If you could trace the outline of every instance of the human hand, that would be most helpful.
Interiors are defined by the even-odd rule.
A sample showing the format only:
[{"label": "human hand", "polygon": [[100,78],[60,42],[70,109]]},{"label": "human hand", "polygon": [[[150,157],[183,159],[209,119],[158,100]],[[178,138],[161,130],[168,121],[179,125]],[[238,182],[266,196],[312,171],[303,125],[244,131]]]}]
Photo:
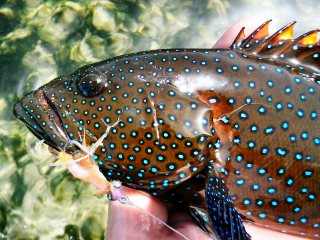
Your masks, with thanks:
[{"label": "human hand", "polygon": [[[188,240],[215,240],[208,237],[206,233],[195,224],[187,213],[177,212],[169,212],[165,204],[161,201],[147,194],[132,189],[124,188],[123,194],[128,196],[129,200],[135,204],[134,206],[123,204],[117,201],[111,201],[109,204],[109,215],[107,233],[106,231],[105,240],[136,240],[134,239],[143,240],[183,240],[184,238],[180,236],[162,224],[156,219],[146,214],[145,210],[165,222],[166,222],[176,230],[183,234]],[[246,230],[251,236],[253,240],[268,240],[272,239],[293,240],[302,240],[302,238],[296,237],[247,224],[245,224]]]}]

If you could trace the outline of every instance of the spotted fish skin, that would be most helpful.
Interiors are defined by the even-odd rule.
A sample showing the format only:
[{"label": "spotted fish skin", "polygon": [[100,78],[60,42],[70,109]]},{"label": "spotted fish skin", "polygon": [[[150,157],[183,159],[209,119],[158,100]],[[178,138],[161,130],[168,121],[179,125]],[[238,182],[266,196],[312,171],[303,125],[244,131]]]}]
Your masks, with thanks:
[{"label": "spotted fish skin", "polygon": [[[311,238],[319,238],[320,211],[319,200],[320,173],[319,160],[320,133],[318,111],[320,103],[318,77],[320,47],[315,43],[307,51],[301,42],[279,38],[279,33],[267,41],[261,33],[264,25],[255,32],[260,33],[260,37],[234,41],[235,45],[229,49],[174,49],[143,52],[125,55],[82,67],[69,76],[60,77],[26,95],[15,106],[14,113],[38,137],[45,140],[50,147],[72,154],[80,150],[66,145],[69,140],[83,141],[84,131],[86,132],[86,141],[94,143],[106,130],[105,123],[111,125],[119,119],[119,124],[113,128],[101,147],[97,149],[93,158],[99,166],[100,170],[107,178],[120,180],[130,187],[145,190],[156,196],[177,204],[197,206],[190,209],[205,231],[218,233],[221,239],[249,239],[242,224],[242,220],[248,220],[263,226],[267,225],[274,229]],[[298,65],[290,64],[283,58],[278,61],[270,56],[270,50],[275,55],[286,54],[287,58],[302,60]],[[301,43],[305,57],[292,54],[295,50],[284,50],[283,46],[289,49],[298,45],[297,52]],[[204,189],[206,193],[205,199],[199,192]],[[270,44],[272,49],[264,51]]]}]

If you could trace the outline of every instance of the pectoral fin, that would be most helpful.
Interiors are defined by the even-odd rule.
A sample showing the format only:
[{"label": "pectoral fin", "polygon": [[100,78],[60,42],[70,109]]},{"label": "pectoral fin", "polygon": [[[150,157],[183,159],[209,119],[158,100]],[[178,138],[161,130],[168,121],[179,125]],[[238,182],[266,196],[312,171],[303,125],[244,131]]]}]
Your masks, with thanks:
[{"label": "pectoral fin", "polygon": [[207,204],[207,207],[211,222],[213,227],[218,234],[222,240],[247,240],[251,239],[249,235],[244,228],[241,216],[237,212],[230,197],[230,193],[225,185],[224,180],[218,177],[209,176],[207,180],[205,192]]}]

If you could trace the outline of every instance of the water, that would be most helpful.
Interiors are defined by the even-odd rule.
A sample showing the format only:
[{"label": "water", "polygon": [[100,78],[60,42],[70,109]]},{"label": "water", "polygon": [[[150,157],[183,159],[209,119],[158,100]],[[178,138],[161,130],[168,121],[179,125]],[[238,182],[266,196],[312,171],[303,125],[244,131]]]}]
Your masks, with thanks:
[{"label": "water", "polygon": [[54,160],[46,150],[45,146],[35,149],[36,139],[19,123],[12,116],[12,105],[23,93],[35,89],[58,75],[67,74],[83,65],[126,53],[150,49],[179,47],[206,48],[211,46],[215,41],[232,23],[245,16],[253,18],[255,22],[262,22],[270,18],[274,19],[273,30],[295,20],[300,21],[296,28],[299,34],[320,26],[315,20],[320,9],[320,2],[315,0],[303,1],[283,1],[267,0],[258,1],[248,0],[215,0],[171,1],[167,0],[151,1],[126,0],[100,1],[67,1],[16,0],[14,1],[0,1],[0,238],[15,239],[103,239],[104,233],[107,223],[107,207],[104,197],[94,195],[95,189],[75,179],[62,168],[53,168],[49,166]]}]

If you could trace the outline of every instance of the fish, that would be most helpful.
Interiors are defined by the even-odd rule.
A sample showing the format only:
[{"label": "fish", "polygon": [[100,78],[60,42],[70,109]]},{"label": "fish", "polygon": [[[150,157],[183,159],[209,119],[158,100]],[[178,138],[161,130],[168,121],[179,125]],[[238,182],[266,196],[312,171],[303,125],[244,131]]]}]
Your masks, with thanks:
[{"label": "fish", "polygon": [[[84,177],[69,164],[69,169],[75,176],[99,186],[104,179],[121,181],[127,187],[147,191],[152,195],[188,212],[203,230],[210,236],[218,235],[222,239],[251,239],[242,223],[247,222],[290,234],[313,239],[320,238],[320,207],[319,203],[320,183],[320,120],[319,116],[320,102],[320,45],[317,41],[317,30],[310,31],[297,38],[293,37],[294,21],[273,34],[269,34],[269,19],[247,37],[241,30],[230,47],[225,49],[165,49],[131,53],[81,67],[69,75],[59,77],[22,97],[14,106],[14,115],[26,125],[34,135],[46,143],[62,162],[77,161],[81,166],[93,170]],[[106,184],[106,193],[110,190]]]}]

